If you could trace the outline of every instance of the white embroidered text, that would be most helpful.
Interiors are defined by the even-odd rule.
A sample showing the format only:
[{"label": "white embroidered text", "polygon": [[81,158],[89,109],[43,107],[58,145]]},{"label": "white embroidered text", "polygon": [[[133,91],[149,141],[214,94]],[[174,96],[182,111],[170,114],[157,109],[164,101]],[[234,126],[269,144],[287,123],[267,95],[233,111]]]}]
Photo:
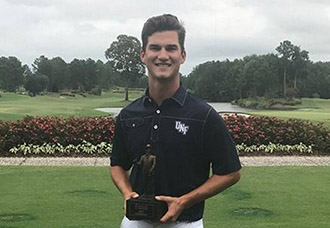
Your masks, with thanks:
[{"label": "white embroidered text", "polygon": [[187,131],[188,133],[189,127],[189,126],[184,125],[186,124],[181,123],[181,121],[176,121],[175,129],[179,131],[177,132],[184,134],[182,135],[186,135]]}]

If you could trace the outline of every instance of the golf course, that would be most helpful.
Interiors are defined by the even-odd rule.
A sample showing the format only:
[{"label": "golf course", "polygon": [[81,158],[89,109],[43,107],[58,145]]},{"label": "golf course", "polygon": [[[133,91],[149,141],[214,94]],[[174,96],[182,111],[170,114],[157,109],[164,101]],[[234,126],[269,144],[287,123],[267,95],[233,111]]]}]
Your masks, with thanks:
[{"label": "golf course", "polygon": [[[46,227],[57,228],[118,228],[124,213],[122,196],[110,180],[109,167],[67,167],[29,166],[0,166],[0,228],[42,228]],[[229,227],[236,228],[329,228],[330,209],[329,178],[330,166],[302,167],[295,166],[277,167],[260,167],[243,167],[241,181],[231,188],[206,201],[204,224],[207,228]],[[101,96],[89,95],[85,97],[80,95],[71,96],[56,94],[32,97],[10,93],[2,92],[0,100],[0,121],[14,121],[19,120],[25,116],[105,116],[110,114],[94,110],[98,108],[122,107],[130,103],[123,101],[123,93],[113,92],[103,92]],[[296,110],[288,111],[257,110],[249,111],[248,114],[273,116],[283,119],[295,118],[309,120],[314,123],[323,123],[325,127],[330,127],[330,100],[303,98],[301,103]],[[144,92],[135,91],[130,93],[130,101],[140,96]]]},{"label": "golf course", "polygon": [[[140,91],[131,91],[129,97],[131,101],[123,101],[124,94],[121,92],[103,92],[101,96],[88,95],[85,97],[78,94],[74,97],[58,94],[54,94],[32,97],[25,95],[20,95],[13,93],[1,93],[0,104],[0,120],[5,121],[9,121],[18,120],[25,116],[61,116],[65,117],[74,116],[104,116],[109,114],[95,110],[97,108],[112,108],[123,107],[130,103],[133,100],[141,96],[144,93]],[[295,106],[295,110],[286,111],[272,110],[256,110],[246,111],[250,114],[271,116],[286,119],[294,118],[308,120],[314,123],[323,123],[325,126],[330,127],[330,100],[322,99],[302,98],[302,104]]]}]

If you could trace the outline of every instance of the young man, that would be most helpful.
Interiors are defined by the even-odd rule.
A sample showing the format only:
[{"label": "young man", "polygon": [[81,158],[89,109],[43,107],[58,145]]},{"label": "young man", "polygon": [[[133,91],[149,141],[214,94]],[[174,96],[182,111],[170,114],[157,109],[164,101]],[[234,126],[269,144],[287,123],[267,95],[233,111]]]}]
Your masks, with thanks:
[{"label": "young man", "polygon": [[[148,19],[144,25],[142,33],[142,42],[141,59],[148,69],[148,88],[144,96],[136,100],[122,110],[117,119],[111,162],[111,176],[113,181],[122,194],[125,201],[143,194],[141,185],[142,181],[141,167],[136,164],[144,153],[144,149],[147,144],[151,144],[152,152],[157,158],[156,162],[154,187],[157,200],[166,202],[168,206],[168,211],[160,220],[161,224],[148,221],[132,221],[124,217],[121,227],[203,227],[202,219],[204,208],[204,201],[224,190],[238,181],[240,177],[239,171],[241,167],[234,144],[222,119],[216,111],[204,102],[188,93],[180,83],[179,68],[185,62],[186,54],[184,46],[185,30],[176,17],[172,15],[166,14]],[[212,169],[212,175],[209,177],[210,165]],[[132,167],[131,173],[126,172]]]}]

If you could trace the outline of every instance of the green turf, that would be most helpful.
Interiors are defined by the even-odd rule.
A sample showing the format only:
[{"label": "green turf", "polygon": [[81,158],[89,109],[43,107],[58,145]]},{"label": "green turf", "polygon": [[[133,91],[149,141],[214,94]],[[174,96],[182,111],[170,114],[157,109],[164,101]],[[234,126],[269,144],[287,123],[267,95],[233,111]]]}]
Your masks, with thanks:
[{"label": "green turf", "polygon": [[[18,120],[27,115],[34,116],[61,116],[66,117],[75,115],[76,116],[101,116],[108,115],[108,113],[93,110],[96,108],[122,107],[130,103],[123,100],[124,94],[120,93],[103,92],[101,96],[88,95],[86,98],[79,95],[75,97],[61,96],[58,94],[41,96],[31,97],[24,95],[20,95],[12,93],[1,93],[0,104],[0,120],[6,121],[13,120]],[[132,92],[130,95],[130,101],[142,95],[142,92]]]},{"label": "green turf", "polygon": [[[5,121],[14,120],[18,120],[27,115],[34,116],[61,116],[66,117],[75,115],[76,116],[104,116],[109,114],[107,113],[94,110],[96,108],[122,107],[130,103],[123,101],[124,93],[119,93],[103,92],[101,96],[88,95],[86,98],[78,95],[75,97],[60,96],[59,94],[31,97],[24,95],[20,95],[12,93],[3,93],[2,91],[0,101],[0,120]],[[325,127],[330,127],[330,100],[321,99],[302,98],[302,104],[294,107],[306,110],[283,111],[265,110],[258,110],[250,111],[251,114],[272,116],[284,119],[294,118],[310,120],[314,123],[323,122]],[[130,92],[130,100],[134,100],[136,98],[141,96],[143,92]]]},{"label": "green turf", "polygon": [[[122,203],[122,197],[111,182],[108,167],[10,167],[0,166],[0,227],[53,228],[93,228],[118,227],[123,216]],[[237,228],[262,228],[266,227],[287,228],[324,228],[329,227],[330,209],[330,181],[329,177],[330,167],[245,167],[242,171],[241,181],[233,187],[207,201],[204,219],[205,227],[210,228],[226,227]]]},{"label": "green turf", "polygon": [[294,106],[295,108],[300,109],[305,109],[303,110],[282,111],[276,110],[264,110],[250,111],[249,113],[253,114],[260,115],[272,116],[284,119],[288,119],[293,118],[308,120],[312,121],[314,123],[322,122],[325,126],[330,128],[330,99],[319,99],[303,98],[302,100],[302,104],[300,105]]}]

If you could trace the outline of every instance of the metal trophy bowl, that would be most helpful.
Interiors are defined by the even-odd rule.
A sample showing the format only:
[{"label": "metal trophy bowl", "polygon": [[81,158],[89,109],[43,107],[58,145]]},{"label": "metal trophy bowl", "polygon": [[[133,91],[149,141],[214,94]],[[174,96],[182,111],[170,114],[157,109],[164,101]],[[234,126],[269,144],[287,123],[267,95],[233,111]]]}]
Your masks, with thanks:
[{"label": "metal trophy bowl", "polygon": [[162,201],[158,201],[155,199],[154,188],[154,172],[156,165],[156,156],[151,154],[151,148],[150,144],[147,144],[145,154],[142,156],[137,164],[142,166],[143,180],[143,194],[135,199],[130,199],[126,201],[126,217],[130,220],[144,220],[159,221],[167,211],[168,209],[167,203]]}]

